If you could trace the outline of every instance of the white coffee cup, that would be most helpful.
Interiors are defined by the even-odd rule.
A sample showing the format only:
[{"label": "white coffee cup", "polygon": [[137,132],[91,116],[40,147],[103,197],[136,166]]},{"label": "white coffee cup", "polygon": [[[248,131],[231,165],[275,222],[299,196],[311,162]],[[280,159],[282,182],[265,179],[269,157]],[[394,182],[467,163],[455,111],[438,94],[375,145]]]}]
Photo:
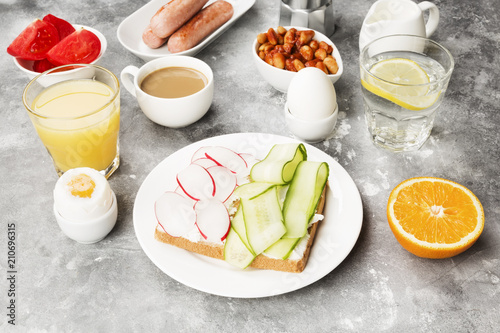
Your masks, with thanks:
[{"label": "white coffee cup", "polygon": [[[426,1],[416,3],[410,0],[377,0],[371,7],[363,22],[359,39],[359,47],[360,51],[370,42],[378,38],[390,35],[398,34],[413,35],[429,38],[436,31],[439,21],[439,9],[433,3]],[[427,23],[424,19],[424,12],[429,10]]]},{"label": "white coffee cup", "polygon": [[[213,73],[210,67],[203,61],[193,57],[185,56],[168,56],[149,61],[140,68],[133,66],[128,66],[123,69],[121,73],[121,77],[122,85],[136,98],[141,109],[150,120],[161,125],[173,128],[178,128],[187,126],[197,121],[204,116],[209,109],[213,99],[214,85]],[[191,95],[177,98],[161,98],[150,95],[143,91],[140,87],[142,80],[148,75],[154,71],[169,67],[181,67],[194,69],[202,73],[206,77],[208,82],[203,89]]]}]

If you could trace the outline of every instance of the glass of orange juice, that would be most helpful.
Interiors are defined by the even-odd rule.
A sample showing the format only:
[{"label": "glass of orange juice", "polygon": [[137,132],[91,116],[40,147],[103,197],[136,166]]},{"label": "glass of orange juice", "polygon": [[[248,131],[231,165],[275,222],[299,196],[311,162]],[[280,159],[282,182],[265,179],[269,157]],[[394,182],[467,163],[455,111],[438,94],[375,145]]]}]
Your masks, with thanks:
[{"label": "glass of orange juice", "polygon": [[120,85],[115,75],[103,67],[87,64],[77,64],[58,67],[45,72],[34,78],[26,87],[23,93],[23,101],[32,122],[42,142],[50,154],[58,174],[62,175],[65,171],[78,167],[89,167],[97,170],[108,178],[119,167]]}]

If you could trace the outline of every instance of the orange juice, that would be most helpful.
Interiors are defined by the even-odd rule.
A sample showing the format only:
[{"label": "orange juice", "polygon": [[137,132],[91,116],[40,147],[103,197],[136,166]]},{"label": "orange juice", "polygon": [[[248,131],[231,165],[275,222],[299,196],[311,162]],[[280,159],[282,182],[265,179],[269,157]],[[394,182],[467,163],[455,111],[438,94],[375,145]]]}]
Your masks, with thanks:
[{"label": "orange juice", "polygon": [[87,79],[80,79],[60,82],[48,87],[41,91],[31,104],[31,108],[37,117],[31,117],[40,138],[49,152],[59,173],[78,167],[89,167],[101,171],[106,170],[118,157],[118,139],[120,116],[120,99],[112,88],[106,84],[95,80]]}]

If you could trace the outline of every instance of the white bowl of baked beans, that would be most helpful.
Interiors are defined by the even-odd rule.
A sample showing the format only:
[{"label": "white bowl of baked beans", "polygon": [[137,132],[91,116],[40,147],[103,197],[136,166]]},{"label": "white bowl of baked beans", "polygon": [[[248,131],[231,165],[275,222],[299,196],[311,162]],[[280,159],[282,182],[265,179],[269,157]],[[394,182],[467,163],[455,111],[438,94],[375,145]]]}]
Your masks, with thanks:
[{"label": "white bowl of baked beans", "polygon": [[262,76],[271,86],[280,91],[286,93],[289,85],[295,74],[303,68],[312,66],[319,68],[324,71],[333,83],[339,79],[343,72],[343,64],[339,51],[330,39],[323,34],[317,31],[308,28],[287,26],[281,27],[270,28],[265,32],[259,33],[253,43],[252,48],[253,57],[258,70]]}]

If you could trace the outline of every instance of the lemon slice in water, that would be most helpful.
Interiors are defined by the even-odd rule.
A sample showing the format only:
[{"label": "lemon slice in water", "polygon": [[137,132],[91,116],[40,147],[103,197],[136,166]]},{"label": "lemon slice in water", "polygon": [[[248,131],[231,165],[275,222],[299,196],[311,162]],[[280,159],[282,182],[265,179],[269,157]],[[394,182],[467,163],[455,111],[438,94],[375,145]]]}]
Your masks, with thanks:
[{"label": "lemon slice in water", "polygon": [[428,94],[429,88],[427,84],[430,82],[429,78],[425,70],[420,67],[415,61],[403,58],[394,58],[377,62],[369,71],[377,77],[367,76],[361,80],[363,86],[369,91],[398,105],[410,110],[420,110],[428,108],[437,100],[439,93]]}]

